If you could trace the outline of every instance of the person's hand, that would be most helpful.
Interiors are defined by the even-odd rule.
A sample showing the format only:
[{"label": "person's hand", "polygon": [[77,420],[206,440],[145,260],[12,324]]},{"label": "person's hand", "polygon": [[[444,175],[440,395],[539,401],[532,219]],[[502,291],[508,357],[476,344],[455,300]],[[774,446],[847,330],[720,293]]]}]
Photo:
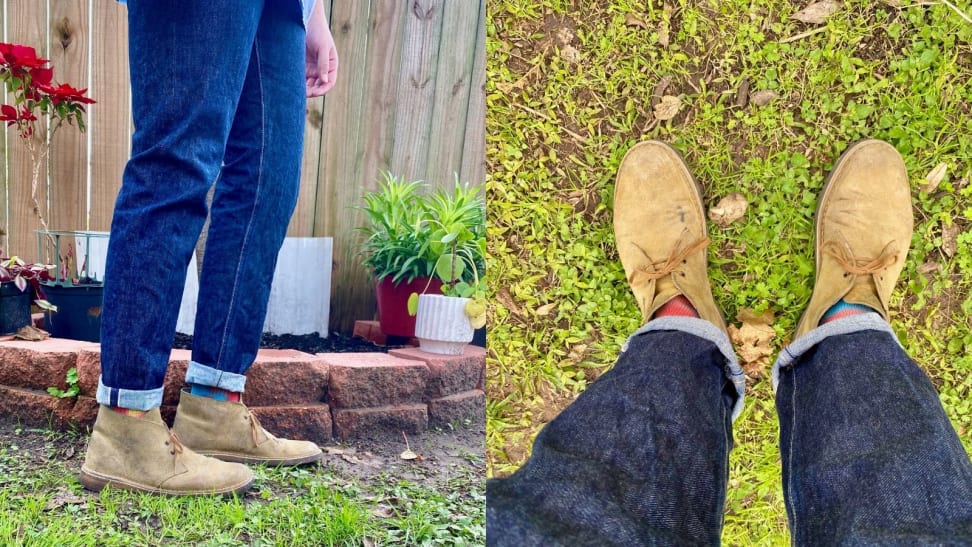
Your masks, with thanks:
[{"label": "person's hand", "polygon": [[337,52],[329,26],[325,16],[321,0],[314,0],[315,4],[310,19],[307,24],[306,41],[306,89],[307,97],[315,97],[323,95],[333,88],[336,80],[339,61]]}]

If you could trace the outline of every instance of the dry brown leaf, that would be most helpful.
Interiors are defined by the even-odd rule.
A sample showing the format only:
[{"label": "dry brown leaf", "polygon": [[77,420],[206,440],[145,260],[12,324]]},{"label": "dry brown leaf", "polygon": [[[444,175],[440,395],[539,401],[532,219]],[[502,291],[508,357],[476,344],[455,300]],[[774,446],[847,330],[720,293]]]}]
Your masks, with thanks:
[{"label": "dry brown leaf", "polygon": [[561,57],[568,62],[572,64],[578,64],[581,60],[581,55],[579,51],[571,45],[566,45],[561,48],[560,53]]},{"label": "dry brown leaf", "polygon": [[659,25],[658,30],[658,43],[661,47],[666,48],[670,45],[670,23],[673,11],[672,5],[666,2],[663,6],[662,20]]},{"label": "dry brown leaf", "polygon": [[587,352],[588,344],[577,344],[572,347],[567,356],[567,359],[571,362],[575,364],[581,362],[585,357]]},{"label": "dry brown leaf", "polygon": [[935,191],[942,181],[943,181],[947,171],[947,163],[943,162],[939,164],[928,173],[925,178],[926,183],[919,185],[919,190],[925,193],[930,193]]},{"label": "dry brown leaf", "polygon": [[394,511],[390,506],[383,504],[378,504],[372,511],[372,515],[379,518],[390,518],[394,515]]},{"label": "dry brown leaf", "polygon": [[625,24],[629,26],[637,27],[641,28],[645,30],[650,30],[650,25],[641,17],[634,13],[629,12],[625,18]]},{"label": "dry brown leaf", "polygon": [[837,10],[838,6],[837,2],[833,0],[824,0],[819,2],[814,2],[791,16],[792,18],[805,23],[812,24],[821,24]]},{"label": "dry brown leaf", "polygon": [[958,225],[954,223],[942,226],[942,243],[941,248],[947,257],[953,257],[957,251],[957,240],[960,230]]},{"label": "dry brown leaf", "polygon": [[757,106],[763,107],[768,104],[778,97],[778,94],[772,90],[761,90],[750,94],[750,101]]},{"label": "dry brown leaf", "polygon": [[755,323],[742,323],[741,328],[731,324],[728,328],[730,338],[741,361],[747,372],[761,372],[769,363],[769,359],[773,351],[771,342],[775,336],[775,331],[770,325]]},{"label": "dry brown leaf", "polygon": [[52,510],[57,509],[65,505],[77,505],[86,503],[86,498],[76,495],[68,489],[61,487],[47,503],[44,510]]},{"label": "dry brown leaf", "polygon": [[768,309],[758,314],[752,308],[743,308],[737,313],[736,318],[740,323],[746,323],[768,325],[772,324],[775,319],[774,313]]},{"label": "dry brown leaf", "polygon": [[657,120],[669,120],[675,117],[679,112],[681,105],[681,101],[678,97],[670,95],[664,95],[661,100],[654,108],[654,115]]},{"label": "dry brown leaf", "polygon": [[557,303],[551,303],[538,307],[536,310],[536,315],[540,316],[544,316],[548,315],[557,307]]},{"label": "dry brown leaf", "polygon": [[42,341],[50,338],[50,334],[46,331],[35,327],[31,325],[27,325],[22,327],[15,333],[14,337],[20,339],[30,341]]},{"label": "dry brown leaf", "polygon": [[496,295],[496,299],[502,306],[515,315],[521,317],[525,314],[520,307],[516,305],[512,296],[506,288],[501,288]]},{"label": "dry brown leaf", "polygon": [[924,263],[917,268],[918,272],[924,274],[928,274],[940,272],[942,269],[942,265],[934,261],[929,261]]},{"label": "dry brown leaf", "polygon": [[720,226],[725,227],[744,216],[748,205],[745,197],[739,193],[732,193],[721,199],[718,204],[709,210],[709,218]]}]

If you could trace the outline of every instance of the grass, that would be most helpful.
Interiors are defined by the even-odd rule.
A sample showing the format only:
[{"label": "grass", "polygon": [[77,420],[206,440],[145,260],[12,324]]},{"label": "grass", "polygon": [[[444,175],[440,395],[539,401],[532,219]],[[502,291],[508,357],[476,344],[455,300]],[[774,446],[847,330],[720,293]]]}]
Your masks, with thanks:
[{"label": "grass", "polygon": [[0,536],[6,544],[29,545],[240,545],[279,546],[477,545],[485,542],[485,493],[478,464],[436,483],[407,481],[398,473],[384,473],[363,480],[327,467],[275,468],[256,466],[254,487],[243,497],[164,497],[107,489],[96,495],[85,491],[75,477],[80,458],[69,464],[78,441],[56,433],[24,432],[32,438],[45,434],[46,441],[33,442],[28,454],[16,436],[0,441]]},{"label": "grass", "polygon": [[[945,4],[849,0],[822,25],[804,24],[789,17],[807,2],[731,0],[614,0],[598,3],[557,0],[488,0],[487,97],[488,236],[491,308],[488,335],[487,473],[493,477],[511,472],[527,458],[531,441],[539,429],[612,364],[622,342],[641,322],[615,251],[611,222],[614,174],[626,149],[648,137],[669,142],[682,152],[702,186],[707,207],[733,191],[743,193],[749,206],[745,217],[723,229],[710,223],[710,273],[717,301],[731,323],[741,309],[773,312],[776,351],[788,341],[811,292],[813,279],[812,228],[817,195],[832,164],[848,145],[864,137],[888,140],[903,154],[912,182],[916,228],[907,264],[892,300],[892,324],[904,346],[935,383],[947,413],[967,449],[972,449],[972,232],[968,231],[972,210],[972,25]],[[779,475],[778,426],[768,368],[751,370],[745,411],[736,424],[724,542],[779,545],[789,541]],[[673,120],[655,121],[651,111],[662,95],[677,95],[683,104]],[[753,92],[771,90],[777,97],[764,106],[739,103],[745,85]],[[920,191],[926,175],[943,162],[947,175],[934,190]],[[952,2],[963,13],[972,13],[972,2]]]}]

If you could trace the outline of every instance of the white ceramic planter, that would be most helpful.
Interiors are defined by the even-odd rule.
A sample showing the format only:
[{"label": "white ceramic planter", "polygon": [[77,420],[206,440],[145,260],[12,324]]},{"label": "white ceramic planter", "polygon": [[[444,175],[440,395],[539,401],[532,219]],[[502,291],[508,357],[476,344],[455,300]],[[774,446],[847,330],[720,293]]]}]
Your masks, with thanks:
[{"label": "white ceramic planter", "polygon": [[469,298],[449,297],[441,295],[420,294],[416,319],[415,336],[419,341],[421,350],[431,353],[451,355],[458,355],[462,354],[466,345],[473,340],[474,331],[464,310]]}]

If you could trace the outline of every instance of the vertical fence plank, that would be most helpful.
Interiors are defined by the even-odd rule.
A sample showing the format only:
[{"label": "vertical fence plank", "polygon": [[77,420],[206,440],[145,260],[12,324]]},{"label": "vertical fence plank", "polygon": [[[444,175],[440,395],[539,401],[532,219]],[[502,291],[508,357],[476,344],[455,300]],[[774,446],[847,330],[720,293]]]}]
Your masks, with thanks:
[{"label": "vertical fence plank", "polygon": [[[25,143],[11,127],[8,131],[8,152],[7,156],[9,209],[9,252],[30,261],[38,261],[37,242],[34,230],[40,227],[31,193],[32,162]],[[34,47],[39,56],[47,56],[47,35],[48,21],[46,3],[35,0],[8,0],[7,27],[7,41]],[[36,196],[39,209],[45,213],[47,196],[46,185],[46,170],[42,168]],[[40,129],[32,138],[36,146],[40,147],[46,137],[46,130]]]},{"label": "vertical fence plank", "polygon": [[94,0],[93,6],[92,49],[92,68],[93,74],[89,95],[98,102],[89,108],[89,136],[92,144],[89,230],[109,230],[116,196],[121,184],[122,174],[130,152],[132,124],[131,118],[128,52],[127,9],[120,3]]},{"label": "vertical fence plank", "polygon": [[[467,113],[475,53],[476,29],[479,19],[479,8],[470,2],[446,2],[444,6],[440,53],[437,60],[435,84],[434,107],[430,126],[425,178],[439,186],[451,186],[461,166]],[[454,37],[468,37],[465,41],[454,43]]]},{"label": "vertical fence plank", "polygon": [[469,98],[469,103],[465,125],[465,134],[463,145],[460,180],[475,185],[484,183],[486,170],[485,155],[485,116],[486,112],[485,71],[486,23],[486,13],[485,0],[480,0],[480,11],[474,55],[474,61]]},{"label": "vertical fence plank", "polygon": [[[8,214],[8,186],[7,171],[6,167],[7,163],[7,133],[10,131],[4,128],[0,133],[0,163],[3,167],[0,171],[0,256],[8,256],[8,233],[10,229]],[[0,21],[6,22],[5,4],[0,1]],[[4,104],[7,102],[7,96],[5,88],[0,87],[0,98]],[[6,36],[3,36],[3,40],[6,41]]]},{"label": "vertical fence plank", "polygon": [[[51,229],[74,230],[86,228],[87,186],[88,173],[87,148],[87,136],[75,125],[62,124],[53,137],[50,165],[50,193],[51,213],[49,221]],[[51,62],[54,67],[55,80],[59,83],[68,83],[77,88],[85,89],[87,85],[89,66],[88,43],[90,39],[88,23],[88,2],[75,0],[51,0],[50,6],[51,11],[49,37]]]},{"label": "vertical fence plank", "polygon": [[[392,172],[410,179],[421,179],[425,177],[427,152],[435,89],[436,68],[442,32],[442,21],[443,0],[410,0],[404,31],[404,42],[402,53],[401,79],[396,106],[399,111],[408,114],[397,118],[391,167]],[[453,46],[451,42],[457,36],[449,36],[450,44],[445,51],[450,51]]]},{"label": "vertical fence plank", "polygon": [[363,131],[361,126],[364,107],[364,90],[367,74],[364,68],[367,60],[370,1],[335,3],[331,14],[336,44],[341,53],[344,70],[325,102],[323,154],[327,159],[320,172],[323,178],[319,185],[317,215],[315,222],[315,234],[333,237],[333,258],[331,316],[335,319],[331,327],[346,331],[355,318],[356,302],[368,297],[361,294],[362,280],[356,267],[358,260],[354,239],[353,219],[354,210],[349,207],[353,202],[356,186],[360,184],[356,170],[362,156],[361,145]]}]

